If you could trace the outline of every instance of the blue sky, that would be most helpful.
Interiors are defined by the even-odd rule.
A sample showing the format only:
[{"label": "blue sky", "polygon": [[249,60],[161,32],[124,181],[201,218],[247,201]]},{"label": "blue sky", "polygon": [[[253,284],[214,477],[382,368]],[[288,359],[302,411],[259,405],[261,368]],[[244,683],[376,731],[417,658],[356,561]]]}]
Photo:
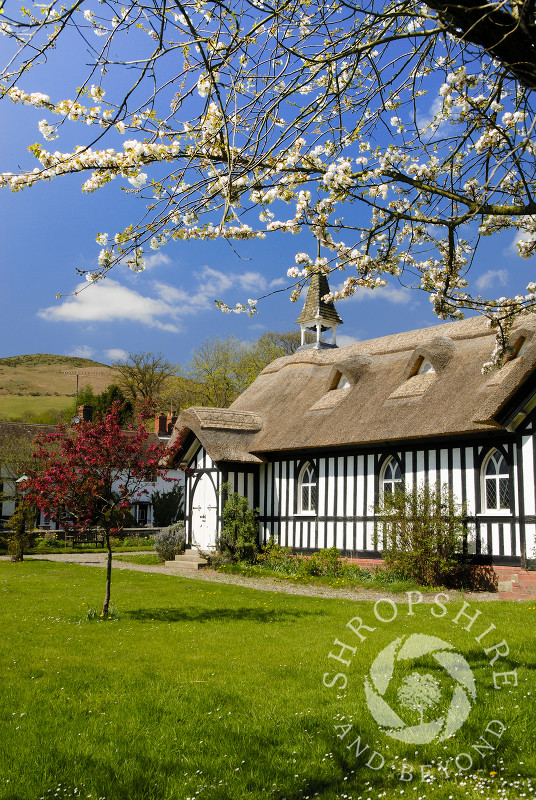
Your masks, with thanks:
[{"label": "blue sky", "polygon": [[[278,292],[259,304],[259,315],[251,319],[244,315],[223,314],[213,306],[216,298],[231,305],[287,286],[286,270],[294,264],[294,254],[301,250],[314,253],[313,241],[307,230],[298,236],[276,233],[258,242],[191,242],[172,243],[149,258],[149,268],[139,276],[120,266],[102,283],[90,287],[76,275],[75,268],[95,269],[100,246],[95,243],[96,233],[108,232],[111,236],[143,213],[143,202],[122,194],[117,180],[89,196],[81,193],[82,177],[70,176],[14,194],[1,189],[2,299],[0,356],[42,352],[87,356],[107,363],[129,352],[161,352],[173,363],[187,363],[195,349],[208,337],[234,335],[242,340],[253,341],[266,330],[292,330],[302,305],[289,303],[288,293]],[[339,329],[340,344],[437,323],[427,296],[394,283],[383,290],[361,293],[337,306],[345,325]],[[472,272],[476,284],[487,295],[510,295],[523,290],[527,282],[534,278],[531,262],[524,262],[513,253],[513,234],[483,239]],[[35,166],[26,146],[41,139],[36,126],[44,112],[32,108],[15,106],[4,101],[0,126],[0,171],[16,171],[17,166]],[[76,123],[56,144],[64,151],[77,137]],[[84,291],[75,297],[69,295],[84,283]],[[29,91],[41,87],[24,85]]]}]

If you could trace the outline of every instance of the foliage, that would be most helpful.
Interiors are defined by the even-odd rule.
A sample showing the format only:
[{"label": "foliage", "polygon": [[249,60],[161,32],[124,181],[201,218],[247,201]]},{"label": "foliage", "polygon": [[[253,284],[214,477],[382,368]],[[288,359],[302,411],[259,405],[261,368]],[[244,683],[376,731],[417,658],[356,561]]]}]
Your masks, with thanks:
[{"label": "foliage", "polygon": [[230,484],[224,483],[221,488],[221,492],[225,498],[222,514],[222,529],[217,541],[217,549],[223,556],[228,558],[231,562],[242,561],[249,563],[254,563],[259,549],[258,540],[259,532],[258,519],[258,509],[251,509],[246,498],[235,492],[230,494]]},{"label": "foliage", "polygon": [[[27,409],[19,413],[16,417],[12,417],[13,421],[24,423],[40,425],[54,426],[58,424],[67,423],[72,417],[72,410],[70,407],[66,409],[55,408],[43,409],[36,411],[32,409]],[[69,400],[69,406],[71,405]]]},{"label": "foliage", "polygon": [[[0,184],[16,191],[68,174],[88,173],[82,191],[92,192],[116,179],[147,204],[138,221],[111,236],[100,232],[98,268],[87,271],[89,280],[104,276],[116,263],[126,263],[134,272],[145,268],[144,252],[155,251],[170,241],[262,239],[277,232],[296,233],[308,226],[315,242],[311,254],[298,252],[288,274],[299,290],[313,271],[350,270],[337,296],[347,296],[361,287],[379,288],[393,276],[404,275],[404,282],[427,291],[440,318],[458,317],[466,308],[487,314],[498,329],[497,364],[506,351],[511,317],[535,306],[536,283],[511,298],[482,298],[468,275],[480,238],[509,230],[522,258],[536,251],[534,101],[536,82],[534,4],[528,0],[470,3],[436,0],[426,5],[408,1],[308,3],[235,0],[228,4],[189,0],[175,6],[157,2],[147,9],[134,2],[123,5],[112,1],[96,11],[81,3],[5,10],[2,25],[6,54],[2,75],[5,98],[40,110],[39,132],[49,142],[61,135],[66,119],[78,124],[82,139],[76,148],[50,150],[38,143],[29,148],[39,163],[2,174]],[[32,87],[49,77],[47,62],[72,60],[72,32],[100,44],[82,51],[73,74],[71,99],[17,85],[31,69]],[[235,309],[255,313],[257,300],[252,298]]]},{"label": "foliage", "polygon": [[74,427],[59,426],[55,432],[38,436],[35,456],[40,460],[39,468],[31,471],[26,486],[29,496],[39,509],[47,512],[66,529],[81,530],[88,527],[103,528],[108,553],[105,597],[102,614],[107,615],[110,597],[112,553],[110,537],[122,529],[130,517],[130,506],[146,483],[155,479],[160,470],[160,461],[163,455],[163,449],[147,443],[146,417],[142,414],[133,430],[122,431],[119,420],[120,409],[116,403],[107,415],[90,422],[83,422]]},{"label": "foliage", "polygon": [[165,527],[177,522],[184,517],[184,489],[177,480],[168,492],[156,490],[150,496],[153,509],[153,527]]},{"label": "foliage", "polygon": [[[258,345],[266,346],[279,347],[282,351],[281,355],[292,355],[301,345],[301,331],[297,329],[290,331],[282,332],[272,331],[268,331],[261,335],[258,341]],[[305,343],[308,344],[315,341],[315,336],[310,330],[305,330]]]},{"label": "foliage", "polygon": [[113,405],[117,404],[119,411],[119,420],[121,427],[125,427],[132,422],[134,411],[133,403],[127,399],[120,387],[116,384],[112,383],[104,390],[100,394],[95,394],[90,384],[88,384],[79,392],[77,404],[89,406],[93,409],[93,414],[102,416],[109,412]]},{"label": "foliage", "polygon": [[190,381],[190,404],[213,406],[223,408],[227,407],[249,386],[262,370],[276,358],[283,355],[283,348],[278,344],[262,337],[252,345],[239,341],[235,336],[224,338],[207,339],[195,352],[189,365],[184,368],[183,373]]},{"label": "foliage", "polygon": [[11,530],[11,535],[8,540],[8,552],[11,556],[12,561],[22,562],[25,550],[34,545],[36,537],[34,531],[36,515],[35,507],[24,499],[21,499],[15,511],[9,520],[9,526]]},{"label": "foliage", "polygon": [[464,509],[457,503],[446,485],[437,490],[423,485],[409,491],[398,490],[394,493],[385,493],[377,508],[377,512],[382,521],[380,525],[380,533],[383,537],[383,555],[386,563],[389,567],[407,575],[422,585],[441,585],[459,566],[459,555],[462,549],[465,530]]},{"label": "foliage", "polygon": [[180,554],[184,549],[186,540],[184,523],[180,523],[170,526],[161,531],[156,533],[154,537],[154,549],[162,561],[174,560],[176,554]]},{"label": "foliage", "polygon": [[176,367],[165,359],[161,353],[144,353],[129,353],[127,359],[114,362],[113,367],[119,375],[119,387],[133,401],[141,399],[155,404],[164,388],[168,377],[174,374]]}]

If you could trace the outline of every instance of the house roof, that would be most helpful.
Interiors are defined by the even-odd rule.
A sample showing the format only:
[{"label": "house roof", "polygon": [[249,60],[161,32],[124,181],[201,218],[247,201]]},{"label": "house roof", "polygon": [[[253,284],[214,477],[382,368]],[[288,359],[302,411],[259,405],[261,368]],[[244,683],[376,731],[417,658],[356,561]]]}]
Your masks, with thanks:
[{"label": "house roof", "polygon": [[[536,314],[519,320],[509,340],[518,349],[523,339],[524,345],[519,354],[500,369],[484,375],[481,370],[494,348],[494,335],[485,318],[479,317],[356,343],[345,347],[324,350],[306,349],[276,360],[265,369],[228,409],[189,409],[179,415],[175,431],[187,427],[197,436],[214,460],[245,461],[262,461],[268,454],[280,451],[349,446],[486,432],[503,429],[501,411],[536,370]],[[428,360],[434,371],[419,374],[419,365]],[[242,424],[229,425],[229,419],[248,420]],[[341,375],[348,379],[337,388]]]}]

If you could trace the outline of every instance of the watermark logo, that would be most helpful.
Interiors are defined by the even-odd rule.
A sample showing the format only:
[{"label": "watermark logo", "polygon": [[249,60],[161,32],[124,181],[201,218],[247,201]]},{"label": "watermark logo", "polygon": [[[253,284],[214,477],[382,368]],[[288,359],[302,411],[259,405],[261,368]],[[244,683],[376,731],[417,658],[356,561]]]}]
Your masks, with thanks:
[{"label": "watermark logo", "polygon": [[[463,600],[461,606],[441,592],[425,601],[421,592],[407,592],[407,601],[398,603],[386,597],[377,600],[362,617],[353,616],[345,625],[345,632],[333,640],[327,655],[328,670],[321,676],[324,687],[333,691],[342,706],[334,721],[334,734],[351,757],[374,772],[388,767],[399,772],[401,781],[409,781],[419,773],[424,781],[430,776],[432,767],[428,764],[412,765],[404,758],[403,763],[394,761],[393,745],[398,742],[403,754],[407,754],[407,746],[441,746],[436,766],[445,759],[461,774],[473,769],[476,759],[482,759],[496,750],[507,726],[504,721],[494,717],[492,696],[506,687],[508,692],[518,685],[517,668],[512,668],[510,649],[506,640],[500,636],[494,623],[486,621],[482,611]],[[402,636],[401,628],[409,626],[409,631]],[[415,749],[414,754],[418,762],[420,757]],[[463,728],[461,738],[455,735]],[[431,625],[434,632],[425,632]]]},{"label": "watermark logo", "polygon": [[[471,709],[471,702],[476,699],[475,679],[467,661],[448,643],[436,637],[417,633],[393,641],[377,655],[365,680],[365,693],[367,705],[373,717],[384,733],[393,738],[406,743],[423,744],[430,743],[435,739],[441,741],[449,737],[459,729],[467,718]],[[452,687],[450,703],[447,712],[425,722],[425,713],[431,711],[441,700],[443,693],[440,681],[429,672],[418,667],[419,660],[429,654],[445,672],[452,682]],[[406,712],[420,714],[420,723],[409,726],[385,699],[386,694],[393,693],[393,683],[397,683],[396,699]],[[411,668],[417,661],[416,668]]]}]

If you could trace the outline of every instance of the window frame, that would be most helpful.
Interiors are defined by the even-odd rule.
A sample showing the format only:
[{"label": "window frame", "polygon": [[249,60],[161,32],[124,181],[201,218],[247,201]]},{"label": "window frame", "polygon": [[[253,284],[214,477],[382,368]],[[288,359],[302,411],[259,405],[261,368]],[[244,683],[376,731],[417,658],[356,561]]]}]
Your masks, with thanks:
[{"label": "window frame", "polygon": [[[506,516],[512,514],[513,496],[513,485],[510,465],[507,456],[501,448],[494,447],[487,453],[482,462],[480,473],[481,505],[481,513],[486,515],[495,516]],[[506,478],[508,482],[508,507],[488,507],[488,492],[487,490],[488,482],[494,482],[497,501],[500,502],[500,481]],[[493,459],[497,470],[495,475],[487,475],[488,466]],[[502,460],[505,468],[505,472],[499,472],[499,467]]]},{"label": "window frame", "polygon": [[[306,461],[301,466],[299,470],[296,485],[296,514],[303,516],[316,516],[318,512],[318,474],[314,463],[310,461]],[[306,509],[303,506],[303,490],[304,486],[308,487],[309,505]],[[315,492],[315,502],[313,505],[311,496],[313,489]],[[303,482],[306,474],[309,479],[307,483]]]},{"label": "window frame", "polygon": [[[381,501],[383,501],[385,494],[385,487],[386,483],[392,483],[393,485],[391,492],[394,494],[396,492],[396,488],[404,489],[404,473],[400,459],[393,455],[386,457],[381,466],[378,477],[378,495]],[[395,465],[398,469],[400,473],[400,480],[396,480],[393,478],[386,480],[386,473],[388,469],[392,469],[392,465]],[[399,484],[398,488],[394,484]]]}]

